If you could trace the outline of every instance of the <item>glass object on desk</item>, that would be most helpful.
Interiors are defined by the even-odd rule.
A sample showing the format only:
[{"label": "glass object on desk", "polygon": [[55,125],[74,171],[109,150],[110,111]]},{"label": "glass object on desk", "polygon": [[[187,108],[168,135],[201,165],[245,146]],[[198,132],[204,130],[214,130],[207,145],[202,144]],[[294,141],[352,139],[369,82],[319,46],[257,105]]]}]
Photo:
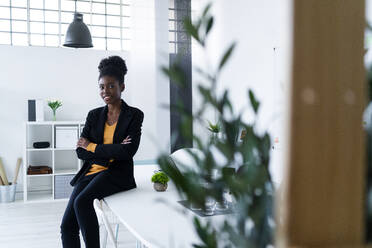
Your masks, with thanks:
[{"label": "glass object on desk", "polygon": [[222,201],[217,201],[216,206],[216,210],[223,211],[223,210],[227,210],[228,208],[228,199],[227,201],[228,192],[229,191],[225,190],[222,197]]},{"label": "glass object on desk", "polygon": [[202,208],[199,204],[195,203],[191,203],[190,205],[190,209],[193,210],[201,210]]},{"label": "glass object on desk", "polygon": [[203,210],[203,214],[206,215],[210,216],[213,215],[216,207],[216,203],[215,199],[211,197],[207,197],[205,203],[205,209]]}]

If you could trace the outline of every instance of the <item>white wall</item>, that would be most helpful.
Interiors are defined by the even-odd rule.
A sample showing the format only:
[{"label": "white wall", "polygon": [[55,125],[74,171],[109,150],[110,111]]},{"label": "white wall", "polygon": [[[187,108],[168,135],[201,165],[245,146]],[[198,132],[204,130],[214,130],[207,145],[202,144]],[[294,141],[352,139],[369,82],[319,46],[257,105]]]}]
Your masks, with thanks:
[{"label": "white wall", "polygon": [[[126,78],[126,88],[121,97],[130,105],[140,108],[144,113],[143,133],[140,147],[135,157],[135,163],[144,163],[155,160],[160,149],[169,151],[170,132],[169,127],[169,110],[163,109],[159,111],[159,104],[169,104],[169,84],[167,79],[158,73],[159,65],[168,63],[168,57],[162,58],[158,56],[168,50],[168,24],[164,29],[164,18],[162,14],[168,9],[168,0],[159,0],[157,4],[160,12],[155,13],[155,0],[139,0],[133,2],[132,18],[133,24],[133,31],[132,50],[128,52],[111,52],[88,49],[79,49],[36,47],[25,47],[0,45],[0,76],[0,139],[0,156],[3,160],[8,178],[12,179],[17,158],[22,156],[23,142],[22,123],[27,120],[27,99],[46,98],[57,98],[63,102],[63,106],[57,110],[57,120],[85,120],[88,110],[105,105],[99,96],[97,79],[98,75],[98,65],[101,59],[110,55],[119,55],[127,61],[128,71]],[[45,120],[52,120],[51,109],[44,103]],[[22,189],[22,176],[20,174],[18,191]]]},{"label": "white wall", "polygon": [[[290,36],[289,31],[290,9],[289,0],[236,0],[232,1],[220,0],[214,2],[212,12],[215,17],[215,24],[208,42],[208,58],[214,68],[218,64],[223,53],[232,42],[236,40],[237,44],[234,54],[221,75],[218,91],[228,88],[230,92],[230,98],[237,113],[244,110],[243,118],[247,121],[251,121],[253,116],[251,111],[248,111],[248,88],[252,89],[261,103],[259,116],[260,120],[258,126],[260,130],[269,130],[273,139],[278,139],[279,141],[272,153],[272,159],[271,168],[276,182],[281,180],[283,167],[282,154],[280,146],[284,142],[283,127],[284,102],[287,91],[287,86],[288,54]],[[206,60],[200,49],[193,43],[193,65],[203,64]],[[196,11],[195,16],[199,13],[206,1],[193,1],[193,7]],[[200,97],[197,93],[196,84],[194,84],[194,99],[193,108],[196,109],[200,101]],[[195,131],[203,135],[208,134],[205,128],[195,125]],[[200,78],[193,72],[194,82],[198,82]],[[209,113],[206,118],[210,119],[215,121],[213,114]]]}]

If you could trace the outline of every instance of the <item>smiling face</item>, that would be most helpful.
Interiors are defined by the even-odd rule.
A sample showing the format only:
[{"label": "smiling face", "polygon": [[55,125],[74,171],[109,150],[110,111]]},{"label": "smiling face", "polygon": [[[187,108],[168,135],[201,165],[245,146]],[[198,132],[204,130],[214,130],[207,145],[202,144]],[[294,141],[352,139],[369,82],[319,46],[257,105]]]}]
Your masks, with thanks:
[{"label": "smiling face", "polygon": [[119,81],[114,77],[110,76],[104,76],[99,79],[99,85],[100,95],[106,104],[112,104],[118,101],[120,101],[121,97],[121,92],[123,92],[125,88],[124,83],[119,85]]}]

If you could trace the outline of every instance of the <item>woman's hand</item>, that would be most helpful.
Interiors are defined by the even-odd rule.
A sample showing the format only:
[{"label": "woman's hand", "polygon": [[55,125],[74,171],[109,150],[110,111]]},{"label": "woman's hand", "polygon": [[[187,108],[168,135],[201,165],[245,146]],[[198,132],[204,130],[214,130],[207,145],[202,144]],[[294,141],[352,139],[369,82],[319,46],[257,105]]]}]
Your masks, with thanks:
[{"label": "woman's hand", "polygon": [[89,140],[83,137],[80,137],[78,141],[76,147],[80,147],[86,149],[90,142]]},{"label": "woman's hand", "polygon": [[130,144],[131,142],[130,141],[131,139],[129,135],[122,141],[121,145],[122,144]]}]

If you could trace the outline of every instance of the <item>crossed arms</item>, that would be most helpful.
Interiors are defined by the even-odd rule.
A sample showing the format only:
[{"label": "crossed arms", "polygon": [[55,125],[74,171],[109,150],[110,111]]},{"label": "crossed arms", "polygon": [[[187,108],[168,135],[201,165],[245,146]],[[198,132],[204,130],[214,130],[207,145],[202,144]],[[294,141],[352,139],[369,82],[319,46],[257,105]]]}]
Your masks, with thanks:
[{"label": "crossed arms", "polygon": [[81,143],[81,139],[83,138],[88,140],[91,127],[94,119],[93,115],[91,110],[88,114],[85,125],[82,132],[76,151],[78,158],[83,160],[102,159],[111,160],[109,159],[120,160],[129,160],[133,158],[138,149],[140,141],[142,124],[144,116],[141,111],[136,112],[132,118],[132,120],[128,127],[128,135],[126,139],[124,139],[122,143],[118,144],[97,144],[94,151],[95,152],[87,151]]}]

